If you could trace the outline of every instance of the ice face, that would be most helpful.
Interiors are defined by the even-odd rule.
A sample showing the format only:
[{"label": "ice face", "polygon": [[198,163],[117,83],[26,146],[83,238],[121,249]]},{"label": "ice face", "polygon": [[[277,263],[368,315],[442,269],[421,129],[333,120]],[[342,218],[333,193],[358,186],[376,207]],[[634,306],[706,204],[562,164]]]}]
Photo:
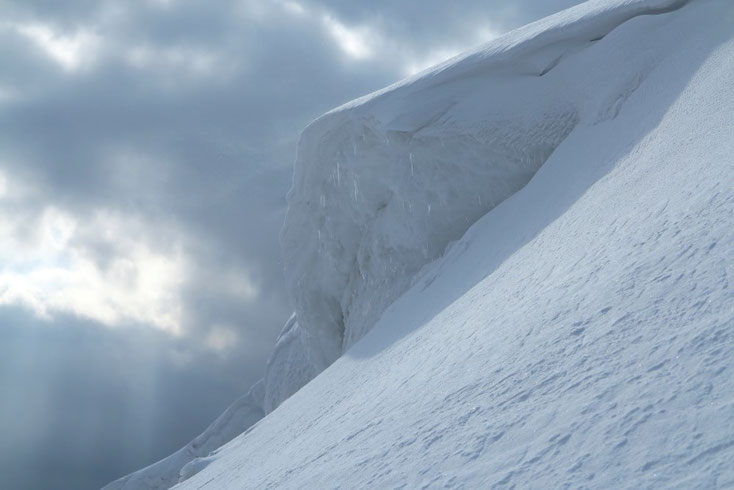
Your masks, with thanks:
[{"label": "ice face", "polygon": [[[182,488],[353,487],[469,487],[727,488],[733,480],[734,378],[729,374],[734,346],[731,279],[734,204],[732,119],[734,94],[729,88],[734,66],[734,8],[730,0],[705,0],[665,14],[636,17],[541,68],[533,76],[556,81],[555,102],[570,102],[577,122],[526,185],[477,220],[437,261],[422,268],[406,291],[387,307],[376,324],[337,361],[221,454]],[[356,251],[341,284],[348,293],[379,299],[380,290],[349,290],[351,271],[384,278],[407,257],[422,256],[427,245],[380,256],[360,255],[362,247],[377,251],[382,244],[410,244],[414,228],[421,232],[426,207],[404,188],[420,178],[425,155],[389,134],[389,108],[417,112],[435,93],[426,89],[406,107],[394,98],[381,109],[371,98],[334,113],[351,113],[352,129],[373,131],[373,158],[352,163],[369,166],[396,146],[405,145],[389,178],[367,171],[362,180],[377,179],[400,199],[374,198],[387,226],[380,228],[380,217],[361,221],[357,209],[323,216],[322,241],[342,244],[323,253],[334,258],[325,278],[304,275],[302,287],[327,287],[353,244]],[[338,129],[325,121],[304,138],[309,162],[328,161],[329,152],[317,153],[321,144],[338,152]],[[304,306],[324,309],[349,330],[353,310],[336,289],[323,289],[334,302]],[[446,128],[442,128],[452,155],[467,151]],[[544,102],[539,98],[512,99],[519,112]],[[343,227],[354,226],[360,238],[355,245],[339,234]],[[451,175],[427,181],[434,187],[451,189]],[[448,193],[442,206],[431,200],[433,214],[456,205]],[[342,158],[342,180],[360,171]],[[427,109],[409,121],[433,119],[436,114]],[[349,194],[336,192],[332,197],[347,207]],[[360,188],[370,204],[370,184],[360,181]],[[411,178],[408,151],[414,153],[415,173]],[[609,7],[609,2],[593,2],[583,8]],[[456,100],[468,97],[466,90],[455,88]],[[307,166],[298,171],[329,174]],[[308,182],[308,175],[300,175],[295,182]],[[319,329],[301,329],[305,337]],[[411,129],[403,118],[398,129]],[[512,81],[521,88],[523,75]]]},{"label": "ice face", "polygon": [[364,335],[384,311],[408,286],[419,269],[442,255],[448,244],[457,239],[478,219],[524,186],[580,121],[598,121],[615,117],[628,95],[634,91],[657,61],[655,53],[637,53],[624,62],[587,69],[588,55],[599,41],[622,25],[642,15],[659,14],[679,8],[684,1],[597,1],[508,34],[474,53],[463,56],[385,90],[338,108],[315,121],[302,133],[282,241],[286,278],[302,331],[316,350],[308,355],[319,365],[328,365]]},{"label": "ice face", "polygon": [[[487,424],[469,429],[478,406],[472,390],[456,389],[453,398],[434,397],[425,390],[435,379],[443,386],[480,386],[477,397],[505,397],[491,416],[504,417],[512,434],[523,437],[521,425],[511,425],[517,413],[532,417],[562,398],[557,392],[525,412],[517,411],[542,379],[527,377],[527,365],[544,373],[543,359],[554,351],[559,365],[566,363],[564,387],[577,386],[586,357],[572,358],[566,340],[580,341],[596,327],[601,334],[589,346],[600,363],[614,366],[608,385],[628,383],[635,357],[658,355],[668,349],[652,341],[610,361],[605,350],[611,339],[623,346],[641,323],[660,336],[675,322],[689,329],[666,344],[695,351],[686,364],[670,365],[687,377],[700,364],[695,356],[706,351],[719,370],[722,336],[712,327],[702,332],[715,340],[696,342],[695,311],[727,304],[726,268],[707,252],[726,250],[726,217],[731,218],[731,189],[723,194],[716,181],[730,176],[730,129],[731,99],[721,95],[733,50],[719,47],[732,38],[728,0],[709,0],[667,16],[686,1],[606,0],[586,4],[508,34],[481,49],[326,114],[303,131],[282,239],[288,285],[297,310],[280,335],[253,405],[246,401],[249,425],[277,407],[349,349],[357,360],[346,357],[257,428],[261,428],[229,453],[228,476],[210,470],[212,458],[198,458],[182,474],[200,484],[268,486],[282,468],[281,450],[302,461],[289,482],[300,487],[331,474],[366,485],[349,454],[363,452],[339,435],[369,433],[376,455],[384,442],[392,450],[380,461],[401,472],[399,457],[428,464],[456,456],[454,449],[481,442],[462,465],[484,464],[466,478],[486,475],[491,464],[506,468],[500,456],[514,450],[484,452],[481,448],[502,438],[505,430],[483,434]],[[198,456],[181,451],[129,480],[153,482]],[[553,455],[575,446],[580,437],[547,433],[563,426],[539,423]],[[374,384],[385,368],[402,363],[407,376],[386,381],[390,403],[374,398]],[[610,428],[625,415],[617,408],[637,402],[620,391],[609,413],[589,412],[588,421],[601,420]],[[410,452],[420,445],[393,439],[424,426],[426,440],[444,439],[423,454]],[[274,458],[240,478],[234,477],[243,460],[262,458],[261,445],[268,443]],[[332,451],[343,457],[324,474],[309,474],[315,458]],[[386,340],[405,333],[407,323],[429,332],[391,350]],[[713,429],[697,439],[693,430],[684,434],[703,456],[716,443]],[[517,363],[502,352],[519,349],[518,330],[536,343]],[[604,387],[587,382],[573,394],[593,405]],[[592,294],[589,283],[618,287],[617,306],[607,305],[608,295]],[[373,415],[381,410],[404,414],[377,428]],[[699,64],[706,64],[710,79],[686,85]],[[607,322],[615,308],[633,304],[637,310]],[[211,433],[231,435],[244,429],[239,421],[225,431],[226,422]],[[661,315],[660,291],[673,291],[667,312]],[[484,376],[508,369],[514,378]],[[564,459],[570,468],[582,467],[584,460]],[[604,439],[591,444],[593,451],[609,446]],[[614,446],[608,460],[627,454]],[[602,180],[597,173],[625,167]],[[706,162],[699,175],[689,162]],[[506,480],[529,474],[524,466]],[[647,373],[665,373],[656,362]],[[626,215],[643,216],[638,227]],[[433,358],[440,350],[449,367]],[[542,347],[552,338],[558,351]],[[717,118],[713,106],[730,112]],[[653,394],[660,380],[645,385]],[[651,460],[644,467],[670,464]],[[645,404],[629,410],[645,414]],[[435,425],[437,414],[449,423]],[[708,59],[719,49],[721,60]],[[483,287],[463,294],[480,281]],[[549,387],[564,377],[550,377]]]}]

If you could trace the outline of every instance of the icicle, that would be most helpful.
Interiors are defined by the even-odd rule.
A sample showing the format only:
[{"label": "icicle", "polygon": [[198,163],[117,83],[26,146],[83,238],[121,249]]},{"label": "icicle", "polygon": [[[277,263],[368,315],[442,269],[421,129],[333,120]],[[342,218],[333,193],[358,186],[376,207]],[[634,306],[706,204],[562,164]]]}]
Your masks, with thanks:
[{"label": "icicle", "polygon": [[414,176],[414,161],[413,154],[411,151],[409,155],[411,167],[411,176]]},{"label": "icicle", "polygon": [[339,161],[337,161],[336,168],[337,186],[340,186],[340,165]]}]

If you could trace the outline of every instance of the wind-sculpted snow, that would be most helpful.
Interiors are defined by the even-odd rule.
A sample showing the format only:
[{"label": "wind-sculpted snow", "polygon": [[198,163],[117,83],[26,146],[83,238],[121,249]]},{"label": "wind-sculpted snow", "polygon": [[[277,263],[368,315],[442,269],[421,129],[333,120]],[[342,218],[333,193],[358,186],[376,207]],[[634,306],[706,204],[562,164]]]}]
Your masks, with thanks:
[{"label": "wind-sculpted snow", "polygon": [[[416,108],[418,97],[406,97],[403,104],[390,104],[397,113],[379,118],[366,107],[331,114],[305,130],[299,150],[297,181],[289,199],[289,210],[283,237],[287,276],[295,301],[300,325],[321,341],[321,366],[325,367],[368,331],[385,308],[409,286],[412,276],[425,264],[441,255],[450,242],[459,238],[472,223],[524,185],[577,123],[574,108],[552,96],[542,78],[530,80],[490,80],[462,82],[463,87],[450,86],[419,97],[430,102]],[[508,107],[523,100],[532,101],[513,114]],[[467,98],[456,99],[457,89]]]},{"label": "wind-sculpted snow", "polygon": [[[734,4],[729,0],[700,0],[672,12],[657,3],[657,14],[631,18],[596,41],[569,52],[541,77],[557,88],[544,94],[556,102],[545,107],[553,128],[570,103],[573,125],[529,182],[476,221],[442,257],[419,270],[406,291],[383,311],[375,326],[327,369],[248,432],[219,452],[205,469],[179,486],[183,489],[308,488],[731,488],[734,483],[734,379],[731,375],[734,346],[734,293],[731,288],[734,221],[734,92],[730,89],[734,63]],[[323,118],[306,131],[302,145],[301,160],[291,201],[318,213],[321,192],[312,192],[313,202],[298,197],[338,160],[338,174],[321,186],[327,202],[338,199],[340,224],[352,216],[347,193],[357,164],[383,166],[380,158],[356,160],[362,152],[388,152],[389,144],[377,145],[399,114],[412,114],[397,127],[410,129],[420,119],[447,130],[449,113],[433,112],[436,86],[421,96],[391,92],[350,105]],[[316,239],[342,241],[319,258],[304,234],[304,256],[333,268],[327,279],[303,275],[302,288],[331,286],[339,277],[344,291],[352,286],[350,270],[384,273],[359,264],[360,249],[409,242],[413,228],[380,227],[380,217],[353,228],[361,233],[356,245],[340,235],[324,213],[324,223],[310,221]],[[417,176],[404,159],[399,171],[370,177],[399,190]],[[543,96],[502,104],[497,113],[510,122],[515,112],[526,114]],[[318,308],[342,310],[348,332],[355,299],[338,295]],[[459,105],[472,96],[480,114],[486,93],[468,90],[464,79],[451,89]],[[430,188],[452,188],[438,172],[421,182]],[[355,201],[382,202],[358,183]],[[351,269],[328,256],[346,257],[350,246],[356,250]],[[300,339],[320,330],[303,322],[298,309]],[[340,137],[350,131],[355,138],[356,152]],[[290,275],[311,270],[296,260]],[[508,77],[523,92],[523,77]],[[324,145],[339,150],[341,158],[332,157]],[[462,113],[459,128],[470,127]],[[430,163],[435,152],[421,154]],[[381,109],[378,101],[394,97]],[[362,144],[360,130],[369,129]]]},{"label": "wind-sculpted snow", "polygon": [[[561,487],[567,484],[639,487],[631,477],[695,488],[728,482],[721,458],[731,454],[731,407],[721,403],[733,390],[723,377],[732,345],[731,295],[724,255],[732,256],[731,128],[734,8],[728,0],[603,0],[589,2],[506,35],[475,51],[327,113],[303,130],[282,240],[286,278],[297,311],[285,326],[267,366],[261,404],[264,414],[276,410],[254,429],[211,457],[177,455],[138,473],[137,481],[178,465],[185,488],[380,487],[436,485]],[[287,399],[347,351],[346,355],[291,400]]]},{"label": "wind-sculpted snow", "polygon": [[[595,66],[598,77],[589,76],[578,61],[586,50],[623,23],[635,17],[672,11],[686,2],[657,0],[592,2],[508,34],[472,54],[458,58],[393,87],[335,109],[310,125],[302,134],[282,240],[287,283],[295,304],[303,344],[310,351],[299,356],[311,363],[300,371],[319,373],[372,327],[386,307],[405,291],[420,268],[442,255],[448,244],[460,238],[472,223],[524,186],[582,118],[589,121],[610,118],[656,63],[654,56],[635,56],[628,66]],[[302,386],[303,377],[279,376],[271,370],[269,378],[278,380],[276,397],[266,382],[266,398],[273,407]]]}]

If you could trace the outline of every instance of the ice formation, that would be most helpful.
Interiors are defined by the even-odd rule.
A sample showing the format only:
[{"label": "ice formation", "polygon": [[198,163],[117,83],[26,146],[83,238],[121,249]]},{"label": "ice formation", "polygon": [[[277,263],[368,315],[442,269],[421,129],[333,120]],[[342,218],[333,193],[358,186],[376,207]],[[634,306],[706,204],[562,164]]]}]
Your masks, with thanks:
[{"label": "ice formation", "polygon": [[[686,3],[679,0],[590,2],[512,32],[470,54],[456,58],[394,86],[330,111],[305,129],[300,140],[293,187],[288,196],[289,205],[281,240],[284,254],[286,280],[298,316],[298,345],[306,350],[296,356],[293,349],[276,349],[270,364],[305,373],[320,373],[373,326],[385,308],[407,289],[415,273],[439,256],[479,218],[524,186],[581,119],[589,124],[613,117],[627,98],[668,51],[663,45],[635,55],[610,53],[605,67],[588,55],[602,39],[621,25],[637,17],[670,12]],[[278,375],[269,369],[265,398],[272,408],[303,386],[304,376]],[[302,368],[293,368],[292,359],[307,363]],[[281,352],[290,359],[286,362],[277,361]]]},{"label": "ice formation", "polygon": [[436,486],[557,488],[562,486],[715,488],[734,484],[731,354],[734,350],[734,296],[729,286],[734,242],[733,92],[729,89],[734,68],[734,5],[728,0],[595,0],[537,22],[407,80],[329,112],[308,126],[302,134],[282,239],[286,278],[296,311],[283,330],[267,366],[261,394],[264,420],[212,455],[183,466],[183,456],[167,466],[180,468],[181,488],[286,488]]}]

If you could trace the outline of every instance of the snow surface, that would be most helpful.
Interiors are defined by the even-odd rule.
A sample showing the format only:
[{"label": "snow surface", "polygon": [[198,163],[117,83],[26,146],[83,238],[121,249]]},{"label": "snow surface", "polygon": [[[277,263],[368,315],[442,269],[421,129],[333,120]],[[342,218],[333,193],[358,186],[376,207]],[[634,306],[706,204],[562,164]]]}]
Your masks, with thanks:
[{"label": "snow surface", "polygon": [[[324,115],[303,131],[282,239],[288,285],[296,307],[267,366],[261,405],[269,416],[212,455],[194,460],[182,468],[180,488],[489,487],[555,488],[560,486],[709,488],[734,486],[734,383],[731,379],[734,337],[734,296],[729,286],[734,248],[734,90],[734,4],[729,0],[602,0],[589,2],[513,32],[471,53]],[[193,457],[161,461],[168,471]],[[129,485],[110,488],[166,488]]]},{"label": "snow surface", "polygon": [[[426,264],[440,257],[450,243],[460,238],[472,223],[524,186],[579,122],[593,124],[616,116],[622,105],[660,61],[671,54],[670,43],[653,43],[643,51],[634,46],[634,38],[623,48],[605,38],[620,29],[633,30],[646,17],[672,12],[687,3],[679,0],[605,0],[586,3],[512,32],[467,55],[460,56],[408,80],[335,109],[308,126],[302,134],[282,239],[286,282],[295,306],[298,326],[290,331],[287,346],[277,346],[269,363],[265,397],[268,412],[333,362],[370,329],[386,308],[409,287],[415,274]],[[294,368],[292,360],[297,359],[302,367]],[[289,376],[294,369],[301,375]]]}]

